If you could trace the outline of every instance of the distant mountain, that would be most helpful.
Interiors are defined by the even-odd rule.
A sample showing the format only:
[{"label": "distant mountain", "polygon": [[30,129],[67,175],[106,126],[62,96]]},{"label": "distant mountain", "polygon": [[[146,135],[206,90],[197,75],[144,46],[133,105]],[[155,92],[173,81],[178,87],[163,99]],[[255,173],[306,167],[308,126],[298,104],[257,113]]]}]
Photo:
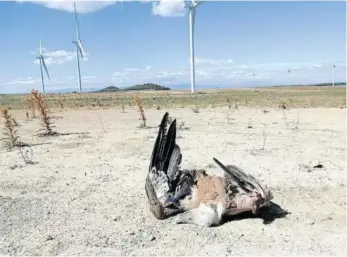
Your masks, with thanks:
[{"label": "distant mountain", "polygon": [[109,86],[105,88],[97,91],[98,92],[113,92],[121,90],[117,87],[113,86]]},{"label": "distant mountain", "polygon": [[144,83],[146,84],[137,85],[129,87],[124,89],[125,91],[130,90],[170,90],[170,88],[158,85],[159,84],[148,83]]},{"label": "distant mountain", "polygon": [[138,90],[170,90],[170,88],[161,86],[156,84],[150,83],[145,83],[147,84],[135,85],[130,87],[124,88],[120,88],[113,86],[109,86],[103,89],[96,91],[99,92],[112,92],[121,91]]}]

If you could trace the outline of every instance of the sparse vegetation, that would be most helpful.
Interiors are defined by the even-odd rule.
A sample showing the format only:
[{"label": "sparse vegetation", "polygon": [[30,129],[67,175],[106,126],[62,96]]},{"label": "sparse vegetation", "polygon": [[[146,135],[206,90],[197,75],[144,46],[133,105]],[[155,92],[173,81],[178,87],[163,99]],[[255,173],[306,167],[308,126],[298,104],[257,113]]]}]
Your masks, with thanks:
[{"label": "sparse vegetation", "polygon": [[[247,96],[247,107],[252,108],[277,108],[282,101],[286,103],[286,107],[292,107],[288,99],[292,99],[296,108],[337,107],[346,106],[346,87],[337,87],[325,86],[313,87],[315,86],[299,87],[292,86],[290,87],[280,87],[258,88],[250,90],[238,89],[221,89],[217,90],[213,89],[208,90],[203,94],[196,94],[193,98],[188,90],[184,91],[173,91],[169,90],[159,91],[152,91],[141,92],[142,101],[146,108],[156,108],[160,105],[161,109],[170,108],[174,108],[199,105],[197,106],[202,106],[211,105],[212,101],[215,107],[227,106],[226,96],[230,98],[233,103],[244,103]],[[90,107],[98,103],[90,101],[86,101],[86,99],[97,99],[106,106],[111,107],[132,106],[133,96],[139,93],[135,91],[124,91],[120,90],[116,93],[112,92],[102,92],[83,93],[46,94],[44,99],[52,109],[61,107],[58,101],[61,100],[64,105],[64,109],[74,108],[78,110],[82,104],[85,107]],[[0,97],[0,104],[14,110],[28,108],[27,101],[22,101],[23,95],[2,94]],[[32,117],[31,111],[29,107],[29,113]],[[26,100],[27,96],[23,96]]]},{"label": "sparse vegetation", "polygon": [[31,97],[33,100],[38,111],[39,111],[40,117],[42,123],[41,124],[43,127],[43,129],[40,129],[46,131],[38,135],[45,136],[58,135],[58,133],[52,130],[53,126],[52,118],[49,113],[49,108],[46,103],[44,97],[41,93],[38,92],[38,90],[32,90],[31,93]]},{"label": "sparse vegetation", "polygon": [[262,139],[263,138],[261,150],[264,150],[265,148],[267,136],[266,138],[265,128],[262,133],[262,137],[263,135]]},{"label": "sparse vegetation", "polygon": [[146,118],[144,110],[144,106],[143,105],[142,100],[137,94],[135,97],[134,95],[134,99],[136,106],[137,106],[140,113],[141,117],[143,123],[142,123],[141,127],[147,127],[146,122]]},{"label": "sparse vegetation", "polygon": [[[35,104],[34,100],[31,96],[30,94],[27,99],[27,103],[28,109],[29,109],[31,113],[31,117],[32,119],[36,118],[35,108]],[[26,116],[29,117],[29,115]]]},{"label": "sparse vegetation", "polygon": [[14,122],[15,119],[12,116],[9,112],[9,110],[5,108],[1,109],[1,115],[4,121],[5,121],[4,126],[4,133],[3,131],[4,136],[6,137],[1,139],[5,142],[5,146],[10,149],[14,147],[21,147],[27,144],[23,144],[20,140],[20,137],[18,136],[16,126]]},{"label": "sparse vegetation", "polygon": [[200,113],[200,110],[198,106],[196,106],[192,108],[192,111],[195,113]]},{"label": "sparse vegetation", "polygon": [[298,113],[297,113],[295,122],[294,120],[289,121],[287,117],[286,112],[284,109],[282,113],[283,115],[283,117],[286,127],[292,130],[297,130],[299,128],[300,118]]}]

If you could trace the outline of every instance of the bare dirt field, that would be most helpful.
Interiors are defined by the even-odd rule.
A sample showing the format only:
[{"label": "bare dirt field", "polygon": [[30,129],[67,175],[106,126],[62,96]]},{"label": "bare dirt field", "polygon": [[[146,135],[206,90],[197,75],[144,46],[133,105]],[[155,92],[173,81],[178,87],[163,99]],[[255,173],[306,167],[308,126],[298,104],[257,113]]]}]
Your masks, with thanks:
[{"label": "bare dirt field", "polygon": [[[346,133],[345,126],[346,109],[334,108],[315,108],[281,109],[274,107],[253,108],[242,106],[237,109],[219,106],[215,108],[204,108],[195,113],[189,108],[167,108],[146,110],[148,128],[139,128],[140,118],[137,109],[126,107],[124,114],[120,108],[72,109],[55,110],[52,115],[62,117],[55,120],[55,130],[69,135],[42,137],[35,136],[40,126],[37,119],[25,120],[25,110],[11,110],[20,124],[18,132],[22,140],[30,144],[41,143],[32,147],[34,164],[25,164],[17,147],[9,151],[1,147],[0,155],[0,254],[5,255],[211,255],[267,255],[317,255],[346,256],[346,191],[345,169]],[[275,203],[292,213],[267,225],[259,218],[235,219],[216,227],[204,228],[193,225],[175,225],[174,219],[156,220],[149,211],[145,194],[144,185],[152,149],[158,129],[158,125],[165,111],[178,119],[178,143],[183,154],[182,166],[186,168],[206,168],[209,173],[221,174],[221,170],[214,165],[212,157],[216,157],[226,164],[234,164],[257,177],[272,189]]]}]

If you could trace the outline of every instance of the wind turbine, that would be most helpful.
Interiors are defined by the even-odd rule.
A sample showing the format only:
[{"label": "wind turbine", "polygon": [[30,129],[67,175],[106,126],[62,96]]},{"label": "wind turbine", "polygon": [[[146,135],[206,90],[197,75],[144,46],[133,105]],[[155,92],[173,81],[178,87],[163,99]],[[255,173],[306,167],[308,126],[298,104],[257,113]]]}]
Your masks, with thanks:
[{"label": "wind turbine", "polygon": [[191,80],[191,93],[194,94],[195,92],[195,66],[194,47],[194,31],[195,15],[196,9],[198,5],[202,3],[202,1],[196,2],[193,0],[191,0],[190,4],[186,5],[186,9],[187,7],[189,11],[189,21],[190,41],[190,60]]},{"label": "wind turbine", "polygon": [[81,93],[82,91],[81,75],[80,68],[80,54],[83,60],[84,56],[86,56],[85,52],[82,46],[81,40],[80,39],[78,22],[77,17],[76,5],[74,1],[74,11],[75,17],[76,35],[77,39],[76,41],[72,41],[76,46],[76,52],[77,66],[78,76],[78,80],[80,91]]},{"label": "wind turbine", "polygon": [[[288,69],[288,75],[289,81],[290,81],[291,75],[291,71],[292,70]],[[290,82],[289,82],[289,83],[290,83]]]},{"label": "wind turbine", "polygon": [[255,75],[257,74],[253,73],[253,87],[255,87]]},{"label": "wind turbine", "polygon": [[336,66],[337,65],[333,64],[333,79],[332,86],[335,86],[335,72]]},{"label": "wind turbine", "polygon": [[43,66],[46,72],[46,74],[48,78],[49,79],[50,79],[46,64],[45,63],[43,54],[42,45],[41,36],[40,38],[40,43],[39,56],[36,57],[38,60],[39,58],[40,64],[41,80],[42,82],[42,92],[45,93],[45,88],[44,81],[43,70],[42,66]]}]

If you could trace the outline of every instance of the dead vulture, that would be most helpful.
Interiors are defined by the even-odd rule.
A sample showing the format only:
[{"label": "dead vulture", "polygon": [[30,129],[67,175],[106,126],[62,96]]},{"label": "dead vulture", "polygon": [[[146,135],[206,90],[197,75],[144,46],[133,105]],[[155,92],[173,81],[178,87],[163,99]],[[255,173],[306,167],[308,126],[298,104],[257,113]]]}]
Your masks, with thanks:
[{"label": "dead vulture", "polygon": [[158,219],[165,219],[177,214],[176,223],[189,223],[207,227],[220,224],[222,217],[234,215],[245,212],[251,212],[255,215],[261,207],[269,206],[270,201],[273,197],[271,191],[262,185],[251,175],[244,172],[238,167],[231,165],[224,166],[217,158],[212,158],[224,172],[224,176],[210,176],[202,169],[185,170],[180,167],[182,155],[180,151],[180,147],[176,144],[176,120],[173,120],[167,130],[169,114],[166,112],[162,119],[152,153],[148,174],[146,178],[145,188],[150,210],[153,215]]}]

